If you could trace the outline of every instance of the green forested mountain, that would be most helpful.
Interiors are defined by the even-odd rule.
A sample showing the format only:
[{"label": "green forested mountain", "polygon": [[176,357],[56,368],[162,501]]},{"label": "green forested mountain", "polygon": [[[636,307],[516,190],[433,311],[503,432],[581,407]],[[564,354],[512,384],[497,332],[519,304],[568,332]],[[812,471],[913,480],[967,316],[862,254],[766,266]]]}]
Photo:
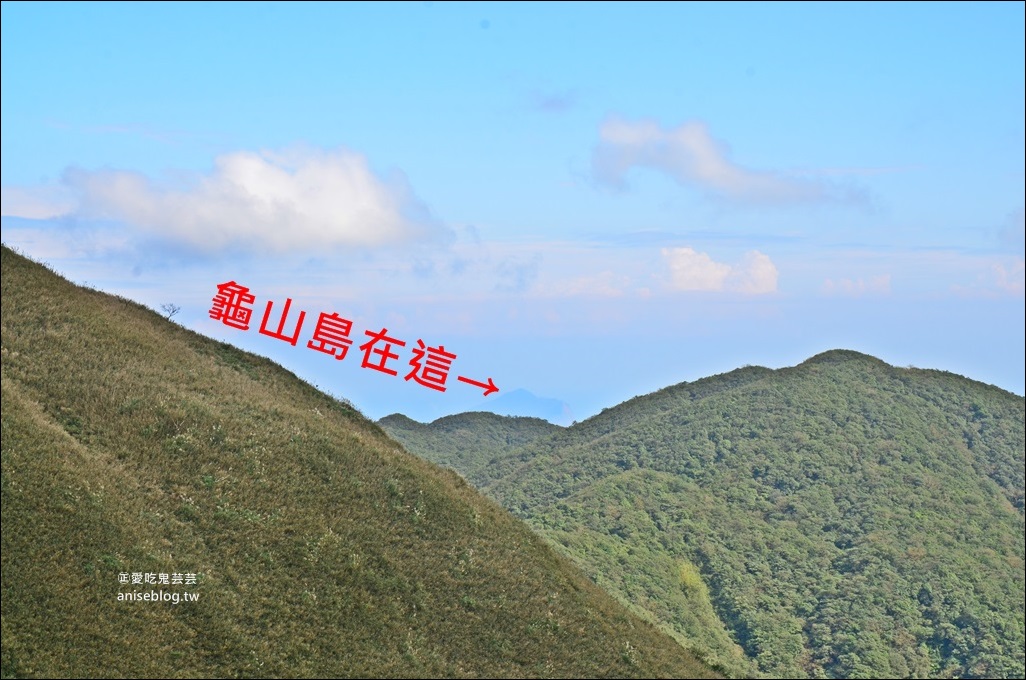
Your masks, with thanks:
[{"label": "green forested mountain", "polygon": [[739,674],[746,671],[732,656],[726,633],[764,673],[780,677],[934,676],[1023,677],[1024,657],[1024,398],[946,372],[895,368],[871,357],[848,351],[830,351],[789,369],[745,368],[630,400],[589,420],[515,450],[501,452],[473,475],[481,487],[575,559],[600,585],[651,614],[694,647]]},{"label": "green forested mountain", "polygon": [[420,423],[400,414],[394,414],[381,419],[378,423],[387,433],[410,450],[431,461],[458,471],[474,484],[481,485],[487,480],[479,477],[479,473],[495,457],[563,429],[540,418],[501,416],[486,412],[471,412],[440,418],[429,424]]},{"label": "green forested mountain", "polygon": [[[408,454],[352,407],[326,396],[274,364],[173,325],[140,305],[74,286],[4,247],[2,253],[2,429],[0,592],[2,677],[469,676],[712,676],[664,632],[632,615],[508,513],[482,497],[457,475]],[[197,596],[194,602],[125,601],[125,596],[154,592]],[[154,577],[155,585],[132,584],[134,574]]]}]

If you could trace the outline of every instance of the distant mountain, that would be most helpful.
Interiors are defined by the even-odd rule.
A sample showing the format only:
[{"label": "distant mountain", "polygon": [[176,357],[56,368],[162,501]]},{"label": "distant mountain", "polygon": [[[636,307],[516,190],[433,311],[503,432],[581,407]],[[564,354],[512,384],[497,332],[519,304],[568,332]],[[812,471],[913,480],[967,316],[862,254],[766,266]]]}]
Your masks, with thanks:
[{"label": "distant mountain", "polygon": [[731,648],[735,641],[760,672],[776,677],[1022,677],[1024,673],[1024,449],[1024,398],[941,371],[896,368],[857,352],[838,350],[820,354],[796,367],[778,370],[749,367],[635,398],[574,426],[515,449],[501,451],[473,472],[476,483],[578,562],[601,586],[661,622],[689,645],[740,676],[752,672]]},{"label": "distant mountain", "polygon": [[75,286],[4,247],[0,266],[2,323],[0,600],[2,677],[334,677],[715,676],[668,636],[623,608],[523,525],[452,473],[410,455],[347,403],[330,398],[269,361],[190,332],[140,305]]},{"label": "distant mountain", "polygon": [[377,421],[381,427],[409,450],[433,462],[458,471],[474,484],[483,484],[484,480],[478,478],[478,474],[493,458],[561,430],[558,426],[540,418],[502,416],[486,412],[473,412],[449,416],[438,419],[429,424],[420,423],[400,414],[394,414]]},{"label": "distant mountain", "polygon": [[539,397],[524,389],[516,389],[506,393],[500,392],[498,396],[482,403],[481,409],[500,415],[539,418],[558,425],[566,426],[574,422],[574,415],[569,405],[559,399]]}]

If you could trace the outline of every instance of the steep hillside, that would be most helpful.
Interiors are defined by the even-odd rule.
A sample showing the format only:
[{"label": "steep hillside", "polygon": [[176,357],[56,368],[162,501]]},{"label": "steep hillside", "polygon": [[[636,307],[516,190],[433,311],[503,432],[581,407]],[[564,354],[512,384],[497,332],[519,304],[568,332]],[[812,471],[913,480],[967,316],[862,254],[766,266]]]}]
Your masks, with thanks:
[{"label": "steep hillside", "polygon": [[[2,676],[454,676],[710,676],[670,638],[626,611],[522,525],[464,483],[457,475],[410,456],[351,407],[316,391],[273,363],[196,335],[131,302],[74,286],[4,247],[2,253],[2,495],[2,594]],[[133,600],[151,593],[180,598],[180,602]],[[156,584],[132,584],[135,574]]]},{"label": "steep hillside", "polygon": [[381,419],[378,423],[387,433],[410,451],[439,464],[458,471],[474,484],[483,484],[485,480],[478,478],[479,472],[494,458],[559,431],[561,427],[537,418],[500,416],[487,412],[474,412],[442,417],[429,424],[420,423],[400,414],[394,414]]},{"label": "steep hillside", "polygon": [[789,369],[746,368],[631,400],[580,424],[496,458],[475,476],[485,489],[575,559],[600,585],[647,611],[699,649],[731,663],[708,617],[717,617],[760,670],[774,676],[960,676],[1021,677],[1024,672],[1024,398],[945,372],[896,368],[856,352],[832,350]]}]

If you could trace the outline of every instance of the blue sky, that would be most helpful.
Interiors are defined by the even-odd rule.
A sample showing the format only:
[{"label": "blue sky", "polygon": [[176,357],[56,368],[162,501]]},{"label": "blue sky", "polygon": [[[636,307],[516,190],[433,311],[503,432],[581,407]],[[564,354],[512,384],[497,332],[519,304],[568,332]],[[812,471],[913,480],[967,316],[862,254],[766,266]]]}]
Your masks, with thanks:
[{"label": "blue sky", "polygon": [[[564,401],[580,419],[641,393],[752,363],[781,368],[833,347],[864,351],[890,363],[947,370],[1024,394],[1024,314],[1024,7],[1023,3],[733,4],[64,4],[4,3],[2,11],[2,226],[4,243],[52,264],[70,278],[153,306],[172,301],[183,309],[175,320],[203,333],[269,356],[324,389],[349,399],[374,419],[398,411],[422,420],[477,407],[517,389]],[[218,284],[234,280],[252,289],[256,310],[248,332],[228,327],[208,316]],[[417,339],[456,353],[444,393],[404,379]],[[342,362],[305,347],[320,311],[352,320],[352,349]],[[297,347],[257,332],[264,304],[286,300],[308,313]],[[382,328],[407,343],[393,362],[397,377],[361,367],[360,345]],[[494,380],[501,393],[487,397],[455,376]]]}]

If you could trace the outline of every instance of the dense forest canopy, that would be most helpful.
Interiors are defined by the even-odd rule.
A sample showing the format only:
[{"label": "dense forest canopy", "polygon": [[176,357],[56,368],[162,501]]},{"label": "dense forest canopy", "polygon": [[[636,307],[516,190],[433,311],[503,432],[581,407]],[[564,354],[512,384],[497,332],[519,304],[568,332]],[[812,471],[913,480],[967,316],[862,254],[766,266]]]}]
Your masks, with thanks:
[{"label": "dense forest canopy", "polygon": [[[1024,670],[1024,398],[942,371],[896,368],[860,353],[839,350],[822,353],[795,367],[777,370],[749,367],[633,399],[584,422],[518,447],[495,447],[482,453],[463,474],[574,558],[598,583],[661,622],[695,649],[740,675],[749,671],[731,646],[735,642],[760,671],[775,676],[1023,676]],[[411,451],[430,454],[407,440]]]}]

